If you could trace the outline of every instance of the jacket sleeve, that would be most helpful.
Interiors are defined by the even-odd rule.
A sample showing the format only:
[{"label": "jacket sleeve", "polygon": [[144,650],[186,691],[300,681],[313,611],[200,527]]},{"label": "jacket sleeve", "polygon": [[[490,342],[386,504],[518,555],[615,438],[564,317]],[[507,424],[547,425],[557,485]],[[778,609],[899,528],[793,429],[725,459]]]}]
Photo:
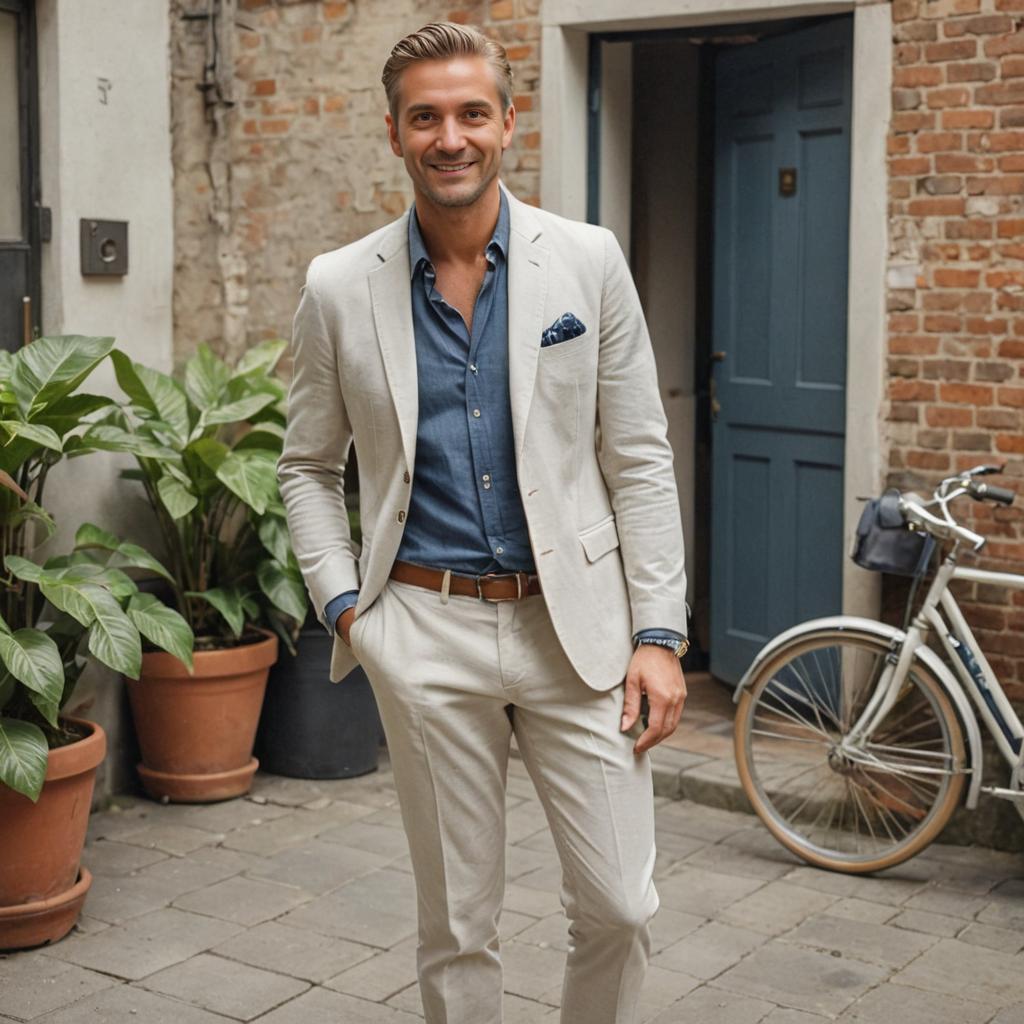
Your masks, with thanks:
[{"label": "jacket sleeve", "polygon": [[636,289],[626,260],[613,233],[603,228],[605,252],[600,325],[597,410],[598,420],[598,459],[615,515],[632,616],[632,633],[648,629],[673,629],[684,635],[687,631],[683,534],[671,447],[667,438],[667,422],[659,390],[653,350]]},{"label": "jacket sleeve", "polygon": [[282,453],[276,467],[294,551],[318,618],[323,624],[326,603],[340,593],[360,587],[358,562],[352,541],[344,494],[344,472],[352,440],[352,429],[340,388],[337,360],[337,345],[327,326],[316,289],[314,260],[308,272],[294,320],[291,346],[293,375],[289,389],[287,423]]}]

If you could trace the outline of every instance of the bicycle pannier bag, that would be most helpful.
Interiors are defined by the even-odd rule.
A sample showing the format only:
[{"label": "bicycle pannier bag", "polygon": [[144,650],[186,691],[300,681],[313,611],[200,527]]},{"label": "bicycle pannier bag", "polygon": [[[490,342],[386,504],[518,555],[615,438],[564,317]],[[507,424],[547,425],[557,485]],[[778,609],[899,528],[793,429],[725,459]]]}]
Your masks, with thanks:
[{"label": "bicycle pannier bag", "polygon": [[889,489],[881,497],[868,501],[859,520],[851,558],[861,567],[873,571],[916,577],[926,573],[936,540],[925,531],[910,531],[899,507],[899,490]]}]

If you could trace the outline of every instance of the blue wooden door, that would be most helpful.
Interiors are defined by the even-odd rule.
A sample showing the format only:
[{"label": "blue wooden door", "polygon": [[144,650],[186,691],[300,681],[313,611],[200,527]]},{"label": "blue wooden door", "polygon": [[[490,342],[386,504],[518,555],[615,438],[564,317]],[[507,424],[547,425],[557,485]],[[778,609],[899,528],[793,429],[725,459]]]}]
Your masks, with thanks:
[{"label": "blue wooden door", "polygon": [[838,612],[841,607],[843,475],[845,396],[852,21],[846,18],[721,52],[716,63],[712,348],[715,353],[712,437],[711,580],[711,663],[716,677],[737,682],[761,646],[778,631],[807,618]]}]

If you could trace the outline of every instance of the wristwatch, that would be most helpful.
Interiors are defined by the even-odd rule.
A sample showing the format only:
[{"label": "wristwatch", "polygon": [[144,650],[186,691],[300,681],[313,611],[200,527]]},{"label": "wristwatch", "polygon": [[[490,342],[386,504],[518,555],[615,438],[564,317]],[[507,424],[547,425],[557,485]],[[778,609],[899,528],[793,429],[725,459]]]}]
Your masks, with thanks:
[{"label": "wristwatch", "polygon": [[654,637],[640,638],[637,643],[637,647],[643,644],[653,644],[665,647],[671,650],[677,658],[682,659],[688,651],[690,643],[686,637],[678,641],[674,639]]}]

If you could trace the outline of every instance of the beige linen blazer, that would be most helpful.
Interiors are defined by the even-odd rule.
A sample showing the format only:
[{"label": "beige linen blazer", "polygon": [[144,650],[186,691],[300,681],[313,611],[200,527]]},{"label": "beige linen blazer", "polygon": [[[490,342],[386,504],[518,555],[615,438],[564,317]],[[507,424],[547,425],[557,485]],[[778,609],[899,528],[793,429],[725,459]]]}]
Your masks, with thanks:
[{"label": "beige linen blazer", "polygon": [[[521,203],[506,191],[510,206],[508,289],[509,384],[518,481],[543,596],[564,651],[583,680],[595,690],[608,690],[624,680],[633,649],[632,634],[640,629],[665,626],[686,633],[684,551],[678,496],[652,347],[630,271],[614,236],[607,229],[568,220]],[[317,615],[322,621],[325,604],[343,591],[359,588],[356,619],[375,602],[389,576],[403,533],[415,469],[418,410],[417,368],[411,308],[407,213],[385,228],[311,261],[294,322],[287,429],[278,474],[295,552]],[[343,473],[353,439],[359,455],[362,548],[356,552],[344,504]],[[568,311],[588,327],[581,336],[541,348],[541,332]],[[330,681],[338,682],[358,664],[355,653],[336,635],[330,670]]]}]

